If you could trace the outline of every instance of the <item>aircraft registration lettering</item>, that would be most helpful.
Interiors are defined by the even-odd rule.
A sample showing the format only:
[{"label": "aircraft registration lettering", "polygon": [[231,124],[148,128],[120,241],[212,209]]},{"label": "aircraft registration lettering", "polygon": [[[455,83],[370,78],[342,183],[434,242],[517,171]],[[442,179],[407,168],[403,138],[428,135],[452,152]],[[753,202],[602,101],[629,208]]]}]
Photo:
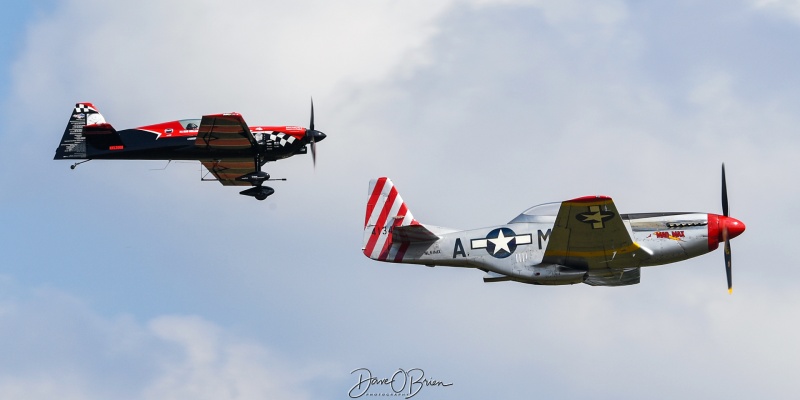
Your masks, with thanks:
[{"label": "aircraft registration lettering", "polygon": [[538,230],[538,246],[540,250],[543,248],[543,243],[542,245],[543,239],[546,243],[547,242],[551,233],[551,229],[547,229],[547,231],[543,233],[542,230]]},{"label": "aircraft registration lettering", "polygon": [[388,234],[392,232],[392,226],[385,226],[381,227],[373,226],[372,233],[372,235],[384,235]]},{"label": "aircraft registration lettering", "polygon": [[460,254],[462,257],[466,257],[466,254],[462,243],[460,238],[456,238],[456,242],[455,242],[453,254],[452,258],[456,258],[456,256]]}]

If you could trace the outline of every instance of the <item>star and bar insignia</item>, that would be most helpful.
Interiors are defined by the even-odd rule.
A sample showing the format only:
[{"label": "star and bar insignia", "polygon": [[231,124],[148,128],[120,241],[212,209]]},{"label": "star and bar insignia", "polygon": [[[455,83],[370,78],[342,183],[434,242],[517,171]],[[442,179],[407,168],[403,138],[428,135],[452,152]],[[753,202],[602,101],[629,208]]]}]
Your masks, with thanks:
[{"label": "star and bar insignia", "polygon": [[516,249],[518,245],[532,244],[532,234],[517,235],[514,231],[508,228],[497,228],[488,233],[485,238],[475,239],[471,239],[471,249],[486,249],[487,253],[497,258],[505,258],[511,255]]},{"label": "star and bar insignia", "polygon": [[591,224],[593,229],[601,229],[605,227],[604,222],[609,220],[615,216],[613,212],[601,210],[600,206],[594,205],[589,207],[589,211],[581,213],[576,215],[576,219],[581,222]]}]

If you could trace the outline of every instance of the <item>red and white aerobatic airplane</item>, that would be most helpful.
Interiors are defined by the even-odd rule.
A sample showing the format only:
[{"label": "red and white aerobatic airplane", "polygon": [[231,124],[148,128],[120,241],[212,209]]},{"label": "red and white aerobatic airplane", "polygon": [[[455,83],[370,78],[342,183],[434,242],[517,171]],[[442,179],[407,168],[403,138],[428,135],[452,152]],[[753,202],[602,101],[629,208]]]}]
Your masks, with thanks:
[{"label": "red and white aerobatic airplane", "polygon": [[117,131],[91,102],[76,103],[53,159],[84,160],[71,165],[72,170],[79,164],[95,159],[156,160],[198,160],[215,178],[201,180],[215,180],[226,186],[253,186],[239,193],[262,201],[275,192],[273,188],[262,185],[266,181],[286,179],[272,179],[262,168],[265,163],[280,160],[300,154],[307,154],[307,144],[311,147],[312,159],[316,165],[316,143],[326,138],[326,134],[314,129],[314,110],[312,101],[309,128],[294,126],[248,126],[240,114],[232,113],[205,115],[201,118],[178,120]]},{"label": "red and white aerobatic airplane", "polygon": [[722,199],[723,215],[693,212],[665,212],[630,214],[619,214],[611,198],[606,196],[589,196],[532,207],[504,225],[462,231],[419,223],[413,216],[390,179],[383,177],[370,182],[364,229],[363,252],[370,259],[387,262],[474,268],[485,271],[484,282],[505,281],[509,280],[537,285],[559,285],[584,283],[595,286],[622,286],[640,283],[640,268],[681,261],[713,251],[723,242],[724,248],[728,290],[732,293],[730,240],[745,231],[745,224],[729,216],[724,164],[722,170]]}]

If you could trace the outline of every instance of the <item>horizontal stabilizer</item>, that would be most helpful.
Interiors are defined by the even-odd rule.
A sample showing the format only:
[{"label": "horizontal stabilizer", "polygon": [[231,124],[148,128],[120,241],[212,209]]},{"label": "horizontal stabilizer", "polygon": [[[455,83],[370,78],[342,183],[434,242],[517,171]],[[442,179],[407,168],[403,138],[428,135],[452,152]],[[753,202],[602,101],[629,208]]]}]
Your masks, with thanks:
[{"label": "horizontal stabilizer", "polygon": [[114,129],[112,125],[107,123],[97,123],[99,124],[87,125],[84,127],[83,134],[90,149],[103,150],[120,150],[124,149],[124,145],[118,132]]},{"label": "horizontal stabilizer", "polygon": [[426,242],[439,240],[437,239],[441,238],[429,230],[424,226],[420,224],[414,224],[416,225],[399,226],[393,228],[392,237],[392,242]]},{"label": "horizontal stabilizer", "polygon": [[483,278],[483,279],[485,283],[494,282],[507,281],[511,280],[511,278],[505,275],[497,273],[491,271],[487,271],[486,275]]}]

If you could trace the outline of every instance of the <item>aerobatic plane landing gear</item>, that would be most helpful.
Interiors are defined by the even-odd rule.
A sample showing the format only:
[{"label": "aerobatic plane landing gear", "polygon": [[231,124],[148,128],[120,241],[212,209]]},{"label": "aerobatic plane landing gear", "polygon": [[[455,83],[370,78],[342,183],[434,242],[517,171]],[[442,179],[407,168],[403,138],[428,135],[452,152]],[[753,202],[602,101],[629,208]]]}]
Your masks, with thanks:
[{"label": "aerobatic plane landing gear", "polygon": [[240,192],[240,194],[254,197],[258,200],[265,200],[269,196],[274,193],[274,189],[270,187],[266,186],[257,186]]},{"label": "aerobatic plane landing gear", "polygon": [[237,179],[248,182],[250,182],[254,187],[240,192],[240,194],[254,197],[258,200],[264,200],[275,192],[273,188],[266,186],[262,186],[264,181],[277,180],[285,181],[285,178],[275,179],[270,179],[270,174],[260,170],[243,176]]}]

